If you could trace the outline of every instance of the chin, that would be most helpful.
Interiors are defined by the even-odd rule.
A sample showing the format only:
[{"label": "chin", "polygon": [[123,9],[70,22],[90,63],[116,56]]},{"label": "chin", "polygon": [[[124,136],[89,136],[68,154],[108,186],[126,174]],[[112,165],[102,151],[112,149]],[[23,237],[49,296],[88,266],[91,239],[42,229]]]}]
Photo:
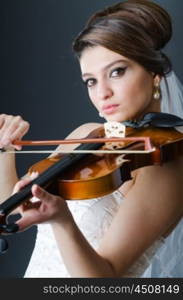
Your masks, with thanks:
[{"label": "chin", "polygon": [[130,117],[126,115],[127,116],[122,115],[124,116],[120,115],[111,115],[106,117],[105,116],[106,121],[110,122],[108,121],[122,122],[126,121],[130,119]]}]

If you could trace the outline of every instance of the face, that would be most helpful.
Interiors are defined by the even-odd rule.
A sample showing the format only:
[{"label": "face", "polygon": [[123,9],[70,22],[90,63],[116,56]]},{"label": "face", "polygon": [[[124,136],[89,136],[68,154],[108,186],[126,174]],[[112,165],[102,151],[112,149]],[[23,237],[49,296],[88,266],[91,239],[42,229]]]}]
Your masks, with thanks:
[{"label": "face", "polygon": [[145,113],[155,111],[160,111],[159,101],[153,99],[153,95],[155,80],[152,73],[146,71],[141,65],[117,53],[100,46],[86,48],[83,52],[80,61],[82,76],[83,80],[87,87],[90,99],[96,108],[107,121],[114,121],[121,122],[127,120],[132,120],[137,119],[144,115]]}]

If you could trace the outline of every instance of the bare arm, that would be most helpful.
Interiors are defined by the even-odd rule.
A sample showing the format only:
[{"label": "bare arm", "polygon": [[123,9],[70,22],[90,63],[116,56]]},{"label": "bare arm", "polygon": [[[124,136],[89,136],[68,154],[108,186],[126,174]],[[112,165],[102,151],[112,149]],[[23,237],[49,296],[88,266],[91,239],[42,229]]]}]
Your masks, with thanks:
[{"label": "bare arm", "polygon": [[16,174],[15,160],[15,156],[12,154],[11,156],[5,153],[0,153],[0,167],[1,165],[0,172],[0,192],[1,190],[0,197],[0,203],[11,195],[13,188],[18,179],[17,172]]},{"label": "bare arm", "polygon": [[104,238],[100,246],[99,250],[99,254],[111,261],[118,276],[123,275],[135,261],[156,239],[166,235],[170,228],[182,217],[183,209],[183,193],[181,180],[183,173],[182,166],[179,161],[168,163],[162,167],[155,166],[141,169],[138,174],[133,185],[127,194],[123,203],[107,234]]},{"label": "bare arm", "polygon": [[[17,139],[20,139],[25,135],[29,128],[29,123],[25,121],[19,116],[13,116],[4,114],[0,114],[0,147],[3,148],[20,149],[20,147],[12,145],[12,142]],[[0,153],[0,186],[0,203],[12,194],[13,186],[14,186],[18,179],[16,170],[15,159],[15,155],[13,154],[8,154],[4,152]]]}]

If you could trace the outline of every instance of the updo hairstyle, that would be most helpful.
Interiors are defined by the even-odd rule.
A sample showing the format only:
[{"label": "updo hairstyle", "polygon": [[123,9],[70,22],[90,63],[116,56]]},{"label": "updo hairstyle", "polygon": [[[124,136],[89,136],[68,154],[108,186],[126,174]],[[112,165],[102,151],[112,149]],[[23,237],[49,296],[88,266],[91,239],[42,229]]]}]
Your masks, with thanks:
[{"label": "updo hairstyle", "polygon": [[149,0],[128,0],[106,8],[105,9],[94,14],[88,21],[84,29],[76,38],[73,44],[73,48],[79,59],[84,51],[87,47],[102,46],[134,61],[143,66],[148,71],[163,76],[171,71],[171,63],[169,59],[162,51],[171,38],[172,34],[172,28],[171,19],[168,13],[159,5]]}]

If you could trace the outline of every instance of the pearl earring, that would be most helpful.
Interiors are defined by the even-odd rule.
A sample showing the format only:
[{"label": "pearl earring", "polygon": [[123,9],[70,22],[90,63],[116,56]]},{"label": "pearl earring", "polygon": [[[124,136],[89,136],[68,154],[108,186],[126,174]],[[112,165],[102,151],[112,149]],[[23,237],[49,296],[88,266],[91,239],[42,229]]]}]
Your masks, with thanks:
[{"label": "pearl earring", "polygon": [[155,90],[153,96],[154,99],[156,100],[160,100],[161,94],[160,86],[159,83],[155,83]]}]

